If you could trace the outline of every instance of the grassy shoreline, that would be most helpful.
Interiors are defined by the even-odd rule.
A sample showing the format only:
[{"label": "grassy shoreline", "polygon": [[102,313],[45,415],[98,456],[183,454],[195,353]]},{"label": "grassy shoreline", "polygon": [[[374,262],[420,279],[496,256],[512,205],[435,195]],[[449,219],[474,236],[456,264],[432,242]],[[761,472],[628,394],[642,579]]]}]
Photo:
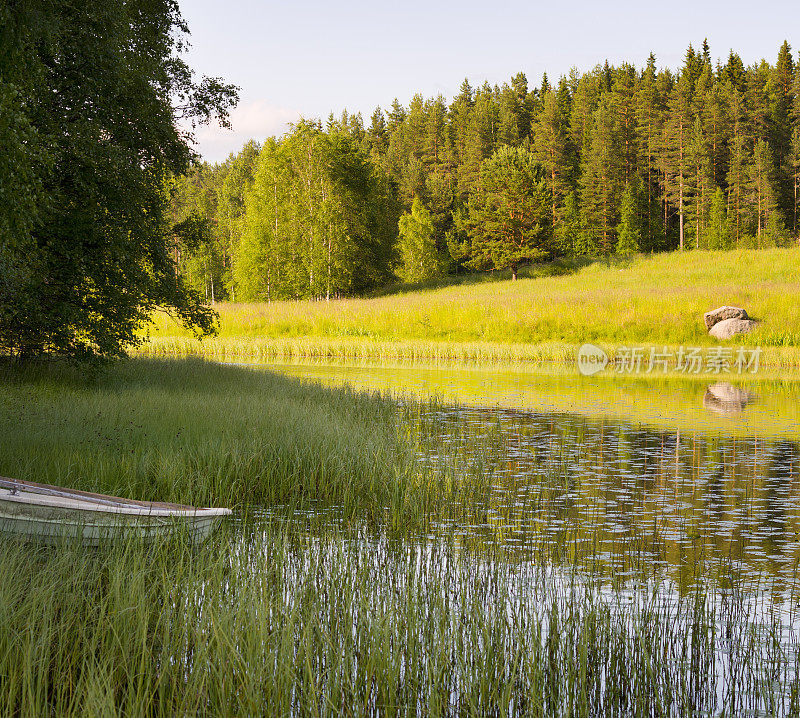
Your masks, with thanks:
[{"label": "grassy shoreline", "polygon": [[[754,462],[755,441],[700,439],[679,447],[668,432],[631,433],[629,427],[567,419],[557,437],[546,418],[481,424],[423,402],[398,402],[376,393],[336,388],[207,361],[135,359],[89,378],[64,367],[0,374],[0,473],[148,499],[235,505],[238,516],[200,549],[191,549],[178,535],[147,546],[133,540],[89,551],[68,543],[42,549],[0,537],[4,558],[0,573],[0,701],[12,715],[508,715],[528,716],[633,715],[709,713],[795,715],[798,711],[800,643],[795,612],[797,597],[790,546],[776,563],[773,535],[742,537],[758,525],[758,508],[775,493],[768,445]],[[710,504],[696,482],[715,465],[727,471]],[[782,516],[787,536],[797,535],[797,515]],[[715,529],[733,519],[738,531],[722,538]],[[314,511],[327,505],[336,521],[319,520]],[[510,458],[528,468],[504,475]],[[608,533],[623,513],[626,530]],[[734,449],[747,460],[735,464]]]},{"label": "grassy shoreline", "polygon": [[[332,359],[493,364],[534,364],[547,361],[574,362],[579,347],[586,342],[603,347],[613,359],[623,347],[762,347],[762,366],[790,369],[800,368],[800,305],[795,300],[800,284],[800,251],[793,248],[756,251],[673,253],[563,267],[556,274],[546,268],[518,281],[477,281],[466,277],[462,283],[396,293],[370,298],[325,301],[275,302],[268,304],[216,304],[220,317],[219,336],[199,342],[166,315],[157,315],[147,343],[136,351],[148,356],[200,356],[223,360]],[[722,304],[742,305],[761,323],[756,331],[722,343],[708,336],[702,322],[702,313]]]}]

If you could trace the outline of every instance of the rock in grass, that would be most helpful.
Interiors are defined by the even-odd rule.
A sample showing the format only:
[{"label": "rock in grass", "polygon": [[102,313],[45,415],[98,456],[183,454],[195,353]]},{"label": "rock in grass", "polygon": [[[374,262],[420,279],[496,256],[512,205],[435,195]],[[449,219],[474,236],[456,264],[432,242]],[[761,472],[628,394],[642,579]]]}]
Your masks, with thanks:
[{"label": "rock in grass", "polygon": [[728,318],[714,324],[710,329],[709,334],[714,337],[721,340],[729,339],[737,334],[746,333],[753,330],[757,325],[756,321],[748,319]]},{"label": "rock in grass", "polygon": [[704,314],[704,321],[707,330],[710,330],[713,326],[722,321],[729,319],[735,319],[748,320],[749,317],[746,311],[742,308],[730,306],[722,306]]}]

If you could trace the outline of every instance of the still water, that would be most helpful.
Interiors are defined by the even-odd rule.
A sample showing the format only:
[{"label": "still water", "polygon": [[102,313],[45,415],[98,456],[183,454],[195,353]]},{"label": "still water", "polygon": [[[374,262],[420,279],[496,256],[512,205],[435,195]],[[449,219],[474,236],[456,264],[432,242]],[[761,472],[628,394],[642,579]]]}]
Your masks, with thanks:
[{"label": "still water", "polygon": [[568,372],[537,374],[529,372],[467,369],[294,364],[269,367],[298,378],[391,393],[397,397],[436,398],[424,418],[427,432],[434,432],[437,440],[418,443],[419,459],[433,467],[458,459],[458,466],[490,478],[491,489],[473,520],[442,528],[465,544],[498,543],[520,558],[545,551],[550,562],[591,565],[592,574],[605,573],[616,581],[657,575],[669,578],[681,592],[700,580],[726,584],[750,581],[779,596],[795,593],[800,563],[800,382],[751,380],[743,382],[579,376]]}]

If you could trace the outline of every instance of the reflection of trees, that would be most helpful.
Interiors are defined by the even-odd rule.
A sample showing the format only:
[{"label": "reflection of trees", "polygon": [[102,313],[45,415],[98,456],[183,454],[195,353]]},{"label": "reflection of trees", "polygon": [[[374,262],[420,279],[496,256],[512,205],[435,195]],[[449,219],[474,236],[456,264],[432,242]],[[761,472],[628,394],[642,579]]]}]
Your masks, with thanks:
[{"label": "reflection of trees", "polygon": [[458,462],[476,465],[493,481],[486,507],[464,507],[465,513],[484,511],[485,521],[473,523],[463,535],[474,547],[501,542],[520,558],[546,555],[553,562],[591,565],[598,570],[614,576],[667,574],[685,588],[702,576],[728,580],[731,575],[769,576],[778,586],[791,577],[800,557],[800,506],[796,500],[795,475],[800,451],[796,442],[669,432],[620,422],[563,414],[543,414],[512,410],[467,410],[439,417],[440,448],[455,444],[447,436],[460,436]]}]

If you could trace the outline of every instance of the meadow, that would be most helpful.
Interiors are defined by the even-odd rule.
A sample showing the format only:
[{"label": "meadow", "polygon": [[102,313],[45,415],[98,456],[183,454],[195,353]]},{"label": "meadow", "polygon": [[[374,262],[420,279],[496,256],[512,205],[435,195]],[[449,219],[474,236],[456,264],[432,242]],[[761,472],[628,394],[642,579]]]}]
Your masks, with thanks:
[{"label": "meadow", "polygon": [[438,285],[396,288],[379,296],[329,301],[276,302],[268,304],[216,304],[220,316],[218,336],[198,342],[169,317],[160,313],[149,332],[150,340],[139,351],[151,355],[197,355],[230,360],[257,360],[325,358],[492,363],[528,363],[546,360],[569,361],[575,358],[577,347],[588,341],[606,348],[612,357],[621,346],[712,346],[718,342],[708,336],[702,322],[703,313],[724,303],[743,307],[761,323],[756,331],[730,341],[732,345],[761,346],[763,364],[786,368],[800,367],[800,307],[795,300],[800,283],[800,252],[793,248],[720,252],[698,251],[586,262],[566,261],[531,267],[514,283],[501,273],[451,278]]}]

